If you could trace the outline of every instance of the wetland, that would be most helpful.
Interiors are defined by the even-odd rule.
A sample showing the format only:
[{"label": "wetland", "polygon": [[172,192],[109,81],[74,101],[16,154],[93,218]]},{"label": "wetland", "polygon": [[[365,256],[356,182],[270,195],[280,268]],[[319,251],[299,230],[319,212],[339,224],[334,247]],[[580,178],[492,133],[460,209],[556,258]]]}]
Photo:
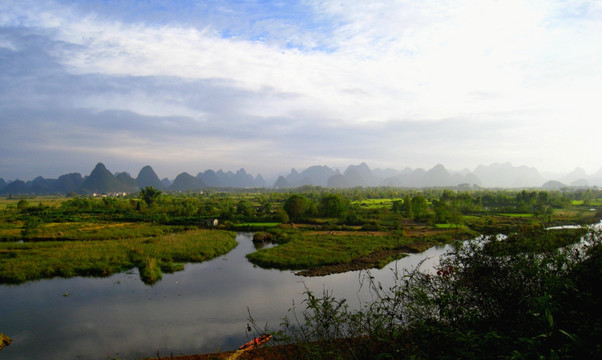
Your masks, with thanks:
[{"label": "wetland", "polygon": [[[313,187],[299,192],[208,192],[204,194],[162,194],[150,205],[133,195],[124,198],[58,197],[33,197],[0,200],[0,298],[2,302],[2,332],[13,340],[2,352],[3,359],[53,358],[128,359],[233,350],[251,338],[260,327],[276,331],[292,308],[307,303],[307,295],[326,291],[346,300],[351,309],[360,309],[376,295],[366,283],[379,283],[384,289],[394,286],[400,272],[410,271],[418,265],[434,274],[440,257],[458,241],[489,234],[535,233],[551,226],[582,225],[600,221],[600,193],[584,200],[581,192],[503,191],[466,192],[443,190],[359,189],[336,192]],[[578,239],[579,229],[573,229],[575,235],[548,237],[523,242],[514,250],[558,248]],[[252,241],[258,231],[262,241]],[[248,331],[250,321],[255,331]]]}]

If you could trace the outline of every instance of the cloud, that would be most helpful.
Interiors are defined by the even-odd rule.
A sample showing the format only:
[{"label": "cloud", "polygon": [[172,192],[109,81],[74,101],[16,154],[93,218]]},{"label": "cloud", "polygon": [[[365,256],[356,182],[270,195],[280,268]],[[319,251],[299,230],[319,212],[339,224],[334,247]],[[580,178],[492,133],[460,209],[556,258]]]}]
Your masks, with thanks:
[{"label": "cloud", "polygon": [[[496,161],[569,169],[579,164],[594,172],[599,166],[596,160],[584,160],[582,154],[602,152],[602,146],[592,135],[602,130],[597,94],[602,93],[602,49],[598,44],[602,26],[602,5],[591,1],[397,1],[359,1],[313,0],[279,4],[181,1],[176,4],[48,1],[21,1],[0,3],[0,151],[11,156],[0,161],[7,178],[36,173],[40,159],[50,162],[48,174],[61,175],[75,155],[85,170],[98,161],[133,167],[149,163],[173,177],[179,169],[194,172],[213,167],[250,169],[259,172],[320,164],[342,166],[363,161],[380,167],[431,166],[440,162],[449,167],[469,167]],[[558,151],[559,143],[571,143],[571,148]],[[136,173],[138,168],[119,169]]]}]

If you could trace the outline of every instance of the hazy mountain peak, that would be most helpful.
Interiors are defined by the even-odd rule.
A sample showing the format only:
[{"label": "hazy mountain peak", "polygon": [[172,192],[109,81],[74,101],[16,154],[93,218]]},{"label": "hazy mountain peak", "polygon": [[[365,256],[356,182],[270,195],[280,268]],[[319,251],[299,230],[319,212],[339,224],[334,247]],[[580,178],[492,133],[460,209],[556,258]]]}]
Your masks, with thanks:
[{"label": "hazy mountain peak", "polygon": [[82,191],[90,193],[105,193],[123,191],[122,187],[116,177],[105,167],[103,163],[99,162],[92,171],[88,177],[86,177],[81,187]]},{"label": "hazy mountain peak", "polygon": [[289,182],[288,182],[284,176],[279,176],[274,185],[275,188],[289,188],[290,186]]},{"label": "hazy mountain peak", "polygon": [[494,163],[488,166],[480,165],[475,169],[474,174],[482,181],[482,185],[488,187],[516,188],[519,187],[539,187],[546,181],[534,167],[522,166],[515,167],[508,162],[502,164],[498,163]]},{"label": "hazy mountain peak", "polygon": [[360,163],[362,164],[356,165],[349,165],[343,174],[345,176],[349,186],[374,186],[379,185],[381,179],[377,178],[372,172],[368,165],[364,162]]},{"label": "hazy mountain peak", "polygon": [[584,169],[580,168],[581,167],[576,167],[575,169],[562,178],[563,182],[570,183],[572,183],[576,181],[586,179],[588,176]]},{"label": "hazy mountain peak", "polygon": [[169,189],[175,191],[190,191],[199,190],[202,188],[206,187],[205,183],[200,179],[191,175],[187,172],[183,172],[176,177],[171,185]]}]

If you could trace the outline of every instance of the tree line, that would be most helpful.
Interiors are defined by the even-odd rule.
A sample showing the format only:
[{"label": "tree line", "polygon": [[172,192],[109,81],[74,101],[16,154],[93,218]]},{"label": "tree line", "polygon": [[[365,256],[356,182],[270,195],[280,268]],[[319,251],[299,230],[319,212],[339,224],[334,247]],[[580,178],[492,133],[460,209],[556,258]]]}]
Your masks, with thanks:
[{"label": "tree line", "polygon": [[76,218],[83,213],[94,214],[99,217],[114,218],[130,221],[149,221],[168,224],[181,223],[201,223],[209,219],[219,219],[220,223],[264,222],[288,223],[293,222],[324,223],[340,225],[390,227],[403,220],[434,224],[464,225],[467,218],[502,213],[530,216],[540,219],[550,219],[556,212],[576,206],[590,207],[602,198],[602,191],[595,189],[568,191],[512,190],[491,190],[457,191],[447,189],[407,190],[388,188],[347,189],[335,191],[318,187],[303,187],[291,191],[237,192],[233,193],[219,192],[180,194],[169,194],[150,186],[141,189],[139,193],[123,197],[90,197],[74,196],[63,201],[57,208],[24,198],[17,203],[15,216],[21,215],[33,228],[37,223]]}]

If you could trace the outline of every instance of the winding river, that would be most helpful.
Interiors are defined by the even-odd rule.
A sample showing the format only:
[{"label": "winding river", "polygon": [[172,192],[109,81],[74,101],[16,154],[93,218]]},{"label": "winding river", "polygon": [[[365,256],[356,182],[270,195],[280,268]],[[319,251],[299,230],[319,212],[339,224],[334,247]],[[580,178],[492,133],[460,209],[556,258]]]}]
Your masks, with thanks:
[{"label": "winding river", "polygon": [[[258,268],[248,262],[244,255],[255,250],[250,233],[238,233],[238,246],[228,254],[204,263],[187,264],[183,271],[164,275],[162,280],[152,286],[144,285],[135,270],[103,278],[90,278],[78,277],[67,279],[57,278],[32,282],[16,286],[0,285],[0,331],[13,338],[12,344],[0,351],[2,360],[25,359],[135,359],[163,356],[233,350],[252,336],[246,330],[250,313],[260,327],[267,325],[273,330],[278,329],[281,320],[294,303],[300,309],[306,288],[320,295],[323,290],[331,291],[336,298],[346,298],[351,306],[357,306],[370,296],[367,286],[360,285],[364,272],[352,272],[312,278],[296,276],[294,272]],[[390,264],[383,269],[371,271],[371,275],[384,286],[393,282],[393,268],[412,268],[424,258],[428,258],[423,267],[432,267],[449,246],[432,248],[420,254],[413,254]]]}]

